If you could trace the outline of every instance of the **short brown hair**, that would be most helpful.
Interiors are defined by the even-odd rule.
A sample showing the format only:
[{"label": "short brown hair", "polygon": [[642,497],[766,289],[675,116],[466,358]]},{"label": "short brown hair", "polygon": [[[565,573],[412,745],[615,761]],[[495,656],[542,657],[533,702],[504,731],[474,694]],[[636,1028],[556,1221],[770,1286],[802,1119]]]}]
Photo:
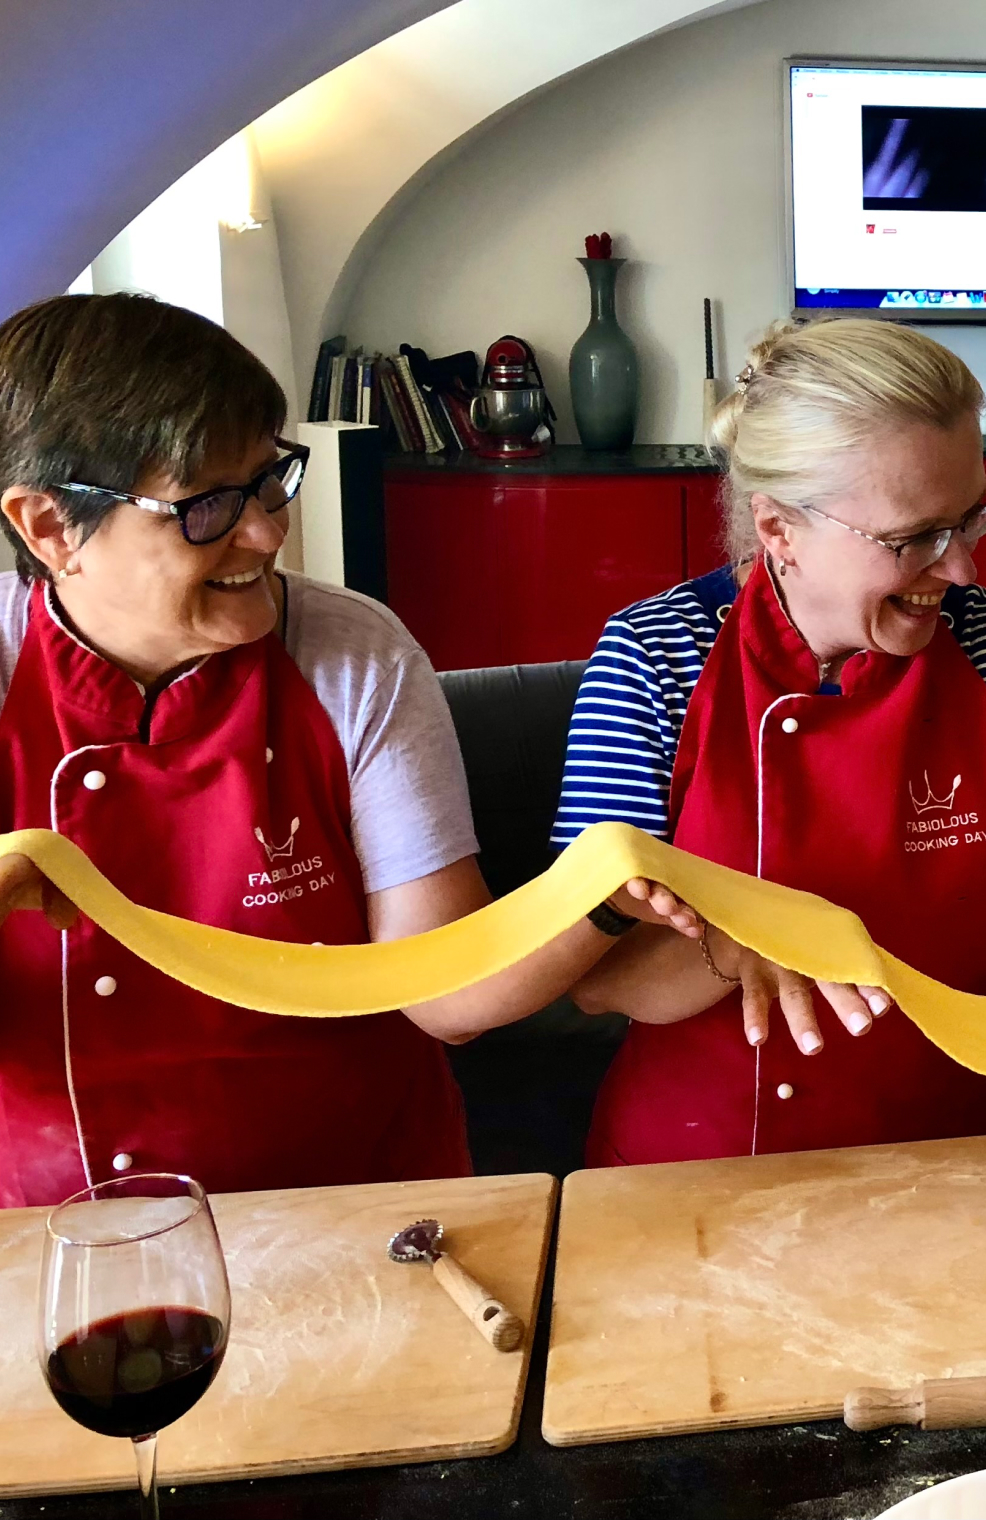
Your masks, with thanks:
[{"label": "short brown hair", "polygon": [[[61,296],[27,307],[0,325],[0,492],[17,483],[54,495],[69,522],[88,537],[119,504],[113,497],[57,491],[68,480],[130,493],[147,473],[167,472],[179,485],[191,483],[211,452],[234,452],[282,431],[286,412],[285,393],[264,365],[224,329],[200,315],[142,295],[122,294]],[[24,580],[48,578],[48,571],[27,549],[7,519],[0,515],[0,525],[14,548],[18,572]]]}]

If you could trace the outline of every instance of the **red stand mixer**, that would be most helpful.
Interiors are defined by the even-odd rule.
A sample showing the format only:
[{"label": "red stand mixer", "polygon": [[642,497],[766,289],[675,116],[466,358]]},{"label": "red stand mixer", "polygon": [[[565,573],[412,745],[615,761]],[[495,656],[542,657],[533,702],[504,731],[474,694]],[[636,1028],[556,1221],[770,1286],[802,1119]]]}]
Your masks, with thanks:
[{"label": "red stand mixer", "polygon": [[534,354],[529,344],[509,334],[498,340],[488,349],[479,393],[471,401],[470,418],[477,431],[485,436],[474,451],[481,457],[502,460],[540,457],[550,449],[554,440],[551,423],[556,416],[548,400]]}]

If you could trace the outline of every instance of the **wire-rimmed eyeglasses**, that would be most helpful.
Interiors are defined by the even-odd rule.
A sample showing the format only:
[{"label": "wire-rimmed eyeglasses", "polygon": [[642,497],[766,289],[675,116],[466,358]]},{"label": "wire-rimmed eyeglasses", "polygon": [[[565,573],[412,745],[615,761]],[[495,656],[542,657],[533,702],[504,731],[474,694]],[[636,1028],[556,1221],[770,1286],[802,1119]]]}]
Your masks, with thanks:
[{"label": "wire-rimmed eyeglasses", "polygon": [[870,542],[878,544],[894,553],[900,565],[915,574],[937,562],[943,557],[954,535],[961,535],[970,551],[986,533],[986,502],[979,502],[966,513],[959,523],[950,527],[929,529],[899,540],[872,534],[857,528],[813,506],[801,505],[797,508],[837,525]]}]

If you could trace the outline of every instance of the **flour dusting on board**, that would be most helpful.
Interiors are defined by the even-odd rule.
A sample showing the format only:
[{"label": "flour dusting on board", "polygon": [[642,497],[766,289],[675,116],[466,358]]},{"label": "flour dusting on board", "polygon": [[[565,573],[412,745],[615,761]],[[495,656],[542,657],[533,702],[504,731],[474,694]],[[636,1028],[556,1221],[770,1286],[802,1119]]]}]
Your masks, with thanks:
[{"label": "flour dusting on board", "polygon": [[[233,1396],[255,1388],[260,1380],[266,1396],[274,1396],[297,1362],[299,1346],[304,1345],[306,1355],[332,1366],[341,1383],[352,1388],[371,1379],[385,1363],[398,1355],[416,1327],[419,1305],[396,1292],[381,1293],[378,1275],[388,1269],[384,1246],[325,1234],[313,1236],[287,1221],[283,1211],[273,1206],[269,1216],[260,1205],[251,1221],[250,1237],[227,1249],[227,1262],[235,1308],[235,1329],[223,1374],[225,1392]],[[273,1273],[277,1278],[278,1334],[271,1336],[272,1306],[268,1293]]]},{"label": "flour dusting on board", "polygon": [[[5,1315],[4,1333],[0,1341],[0,1378],[6,1404],[29,1409],[34,1404],[46,1407],[52,1400],[40,1370],[35,1349],[35,1315],[29,1312]],[[33,1306],[37,1295],[38,1270],[41,1254],[43,1221],[36,1216],[25,1220],[23,1227],[9,1233],[0,1240],[0,1270],[6,1303]]]},{"label": "flour dusting on board", "polygon": [[948,1161],[898,1152],[873,1169],[862,1184],[852,1172],[794,1180],[708,1200],[678,1195],[676,1207],[695,1205],[701,1246],[685,1275],[679,1245],[662,1257],[658,1230],[649,1266],[619,1293],[618,1313],[629,1322],[664,1321],[663,1340],[673,1341],[675,1322],[702,1325],[714,1375],[731,1383],[742,1363],[743,1347],[771,1348],[788,1367],[801,1367],[809,1388],[812,1374],[853,1369],[859,1380],[905,1386],[917,1376],[980,1376],[986,1374],[986,1320],[965,1307],[952,1286],[975,1279],[986,1249],[986,1176]]}]

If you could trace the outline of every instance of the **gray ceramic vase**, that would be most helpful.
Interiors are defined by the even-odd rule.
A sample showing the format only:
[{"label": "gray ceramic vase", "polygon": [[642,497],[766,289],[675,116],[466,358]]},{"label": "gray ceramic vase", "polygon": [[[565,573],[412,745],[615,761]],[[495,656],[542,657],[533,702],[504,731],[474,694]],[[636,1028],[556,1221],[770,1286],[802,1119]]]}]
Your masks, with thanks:
[{"label": "gray ceramic vase", "polygon": [[587,449],[627,448],[633,441],[637,409],[638,376],[637,359],[633,344],[617,323],[615,307],[615,286],[619,270],[626,261],[618,258],[604,259],[578,258],[589,279],[591,298],[591,316],[588,326],[575,343],[570,356],[569,375],[574,414],[582,445]]}]

